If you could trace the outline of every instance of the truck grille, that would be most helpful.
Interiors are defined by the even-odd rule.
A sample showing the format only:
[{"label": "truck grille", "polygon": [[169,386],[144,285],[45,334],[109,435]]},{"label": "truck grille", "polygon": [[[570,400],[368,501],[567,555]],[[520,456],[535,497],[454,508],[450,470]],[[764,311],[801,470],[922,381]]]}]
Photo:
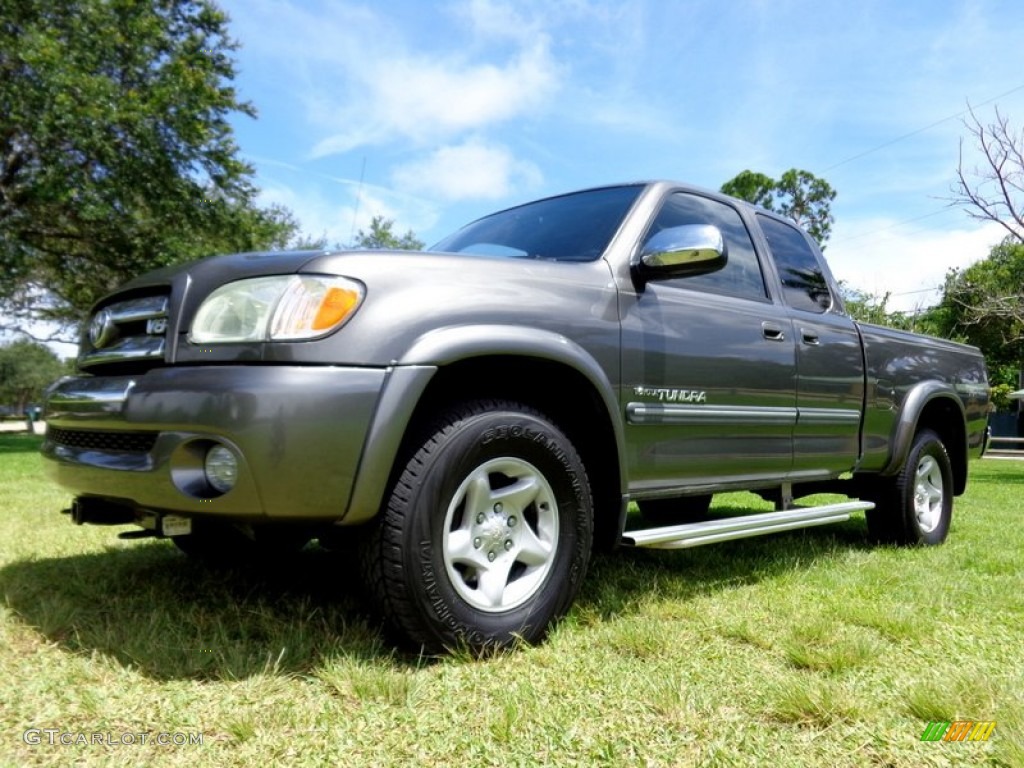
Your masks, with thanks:
[{"label": "truck grille", "polygon": [[64,429],[50,426],[47,430],[47,439],[54,444],[71,448],[139,453],[149,453],[155,444],[158,432],[137,432]]},{"label": "truck grille", "polygon": [[163,361],[167,342],[169,296],[161,295],[135,297],[113,302],[101,307],[90,319],[86,337],[83,341],[78,363],[81,368],[105,364],[131,364],[144,363],[155,364]]}]

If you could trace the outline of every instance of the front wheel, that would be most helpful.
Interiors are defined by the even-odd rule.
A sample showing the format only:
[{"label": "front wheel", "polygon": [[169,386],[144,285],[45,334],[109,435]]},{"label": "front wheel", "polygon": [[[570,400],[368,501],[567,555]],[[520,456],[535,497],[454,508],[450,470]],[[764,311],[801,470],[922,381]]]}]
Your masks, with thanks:
[{"label": "front wheel", "polygon": [[936,545],[942,543],[948,535],[952,515],[953,485],[951,461],[939,435],[930,430],[922,430],[915,437],[905,464],[894,478],[879,478],[870,499],[876,502],[876,508],[866,513],[869,531],[874,538],[884,543],[907,545]]},{"label": "front wheel", "polygon": [[572,605],[586,571],[592,542],[592,501],[585,469],[571,441],[543,415],[526,406],[506,401],[476,401],[449,410],[421,441],[393,485],[385,509],[364,542],[360,558],[368,585],[390,624],[414,644],[432,653],[463,646],[478,651],[507,646],[518,638],[533,643]]}]

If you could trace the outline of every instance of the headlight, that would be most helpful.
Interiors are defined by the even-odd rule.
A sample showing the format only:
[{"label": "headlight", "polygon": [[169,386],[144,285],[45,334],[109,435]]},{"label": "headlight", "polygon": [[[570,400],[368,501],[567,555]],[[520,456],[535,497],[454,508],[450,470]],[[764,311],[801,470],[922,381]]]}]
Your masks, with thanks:
[{"label": "headlight", "polygon": [[226,284],[209,295],[200,306],[192,325],[190,341],[199,344],[275,340],[297,340],[321,337],[337,329],[353,314],[365,294],[361,284],[348,278],[304,275],[291,275],[245,279]]}]

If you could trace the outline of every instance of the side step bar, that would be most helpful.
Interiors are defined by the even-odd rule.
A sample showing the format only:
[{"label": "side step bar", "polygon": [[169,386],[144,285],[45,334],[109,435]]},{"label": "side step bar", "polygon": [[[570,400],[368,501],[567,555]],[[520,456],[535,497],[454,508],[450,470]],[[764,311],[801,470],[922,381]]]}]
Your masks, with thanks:
[{"label": "side step bar", "polygon": [[849,519],[852,512],[875,508],[874,503],[865,501],[852,501],[816,507],[791,509],[784,511],[741,516],[673,526],[627,531],[623,533],[622,544],[628,546],[668,549],[679,549],[820,525],[842,522]]}]

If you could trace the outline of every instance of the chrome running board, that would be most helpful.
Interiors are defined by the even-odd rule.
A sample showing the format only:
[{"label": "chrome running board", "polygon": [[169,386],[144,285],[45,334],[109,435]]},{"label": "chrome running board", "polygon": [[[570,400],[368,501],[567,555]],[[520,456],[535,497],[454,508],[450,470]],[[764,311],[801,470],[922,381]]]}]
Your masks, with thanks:
[{"label": "chrome running board", "polygon": [[803,508],[671,526],[623,532],[622,544],[628,546],[668,549],[679,549],[797,529],[846,521],[855,512],[874,508],[874,503],[865,501],[852,501],[816,507]]}]

